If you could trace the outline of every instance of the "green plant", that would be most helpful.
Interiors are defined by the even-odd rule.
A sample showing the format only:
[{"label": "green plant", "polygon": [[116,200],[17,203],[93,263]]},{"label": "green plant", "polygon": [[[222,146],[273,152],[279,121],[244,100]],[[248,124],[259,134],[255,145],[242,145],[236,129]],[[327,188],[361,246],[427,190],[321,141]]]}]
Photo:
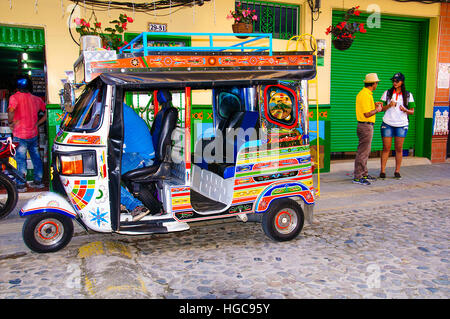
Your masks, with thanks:
[{"label": "green plant", "polygon": [[344,17],[344,21],[337,23],[339,24],[329,26],[326,31],[326,35],[331,33],[333,40],[338,39],[353,39],[356,37],[353,35],[357,32],[366,33],[366,31],[364,28],[364,23],[350,22],[348,21],[354,16],[359,16],[361,12],[358,10],[359,6],[348,9]]},{"label": "green plant", "polygon": [[127,30],[128,23],[134,23],[133,19],[125,14],[120,14],[118,18],[109,22],[113,24],[113,27],[108,27],[102,30],[100,21],[99,23],[95,15],[94,16],[94,20],[93,27],[84,19],[79,18],[75,18],[74,21],[76,25],[76,30],[81,36],[86,35],[97,35],[101,37],[102,41],[103,48],[111,50],[117,50],[128,43],[123,41],[123,32]]},{"label": "green plant", "polygon": [[227,15],[227,19],[233,19],[234,17],[234,23],[241,23],[252,24],[252,22],[257,20],[258,18],[256,14],[255,15],[256,10],[251,10],[250,8],[244,9],[240,2],[236,5],[236,10],[232,12],[230,9],[230,13],[231,14]]},{"label": "green plant", "polygon": [[124,14],[120,14],[118,19],[110,21],[110,23],[114,23],[114,27],[112,29],[111,27],[105,28],[105,31],[110,32],[107,34],[102,34],[100,35],[104,41],[104,48],[108,48],[118,50],[123,46],[127,44],[127,43],[123,41],[123,37],[122,36],[123,32],[127,30],[127,24],[133,22],[133,19]]}]

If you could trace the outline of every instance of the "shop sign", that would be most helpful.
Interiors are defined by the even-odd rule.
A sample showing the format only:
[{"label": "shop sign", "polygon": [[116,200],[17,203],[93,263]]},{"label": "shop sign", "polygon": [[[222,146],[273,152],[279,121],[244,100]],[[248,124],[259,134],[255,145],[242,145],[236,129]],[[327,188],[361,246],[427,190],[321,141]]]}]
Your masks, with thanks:
[{"label": "shop sign", "polygon": [[442,135],[448,135],[449,133],[449,125],[448,127],[449,119],[449,106],[434,106],[433,111],[433,136]]}]

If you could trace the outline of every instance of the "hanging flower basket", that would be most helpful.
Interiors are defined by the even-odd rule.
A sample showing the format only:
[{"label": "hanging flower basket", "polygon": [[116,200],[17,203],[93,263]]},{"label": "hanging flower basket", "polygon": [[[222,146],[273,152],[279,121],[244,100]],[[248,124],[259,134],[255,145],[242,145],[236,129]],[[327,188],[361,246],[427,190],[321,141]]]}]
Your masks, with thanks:
[{"label": "hanging flower basket", "polygon": [[[250,8],[245,9],[242,4],[238,2],[235,7],[235,11],[230,10],[230,14],[227,15],[227,19],[234,19],[234,24],[232,25],[233,33],[253,33],[253,21],[257,21],[258,17],[255,13],[256,11],[255,9],[251,10]],[[242,39],[248,38],[248,36],[236,36]]]},{"label": "hanging flower basket", "polygon": [[[242,23],[236,23],[232,25],[233,33],[252,33],[253,31],[253,26],[252,24]],[[239,38],[243,39],[248,38],[248,36],[236,36]]]},{"label": "hanging flower basket", "polygon": [[344,39],[334,39],[332,40],[333,46],[337,49],[342,51],[346,50],[350,48],[353,42],[353,39],[351,38],[346,38]]},{"label": "hanging flower basket", "polygon": [[[76,25],[76,31],[82,36],[97,36],[101,38],[102,45],[104,49],[113,50],[117,51],[122,47],[127,44],[122,38],[123,33],[127,30],[127,25],[134,22],[133,18],[129,17],[125,14],[120,14],[118,18],[109,22],[114,24],[113,27],[108,27],[102,30],[101,23],[97,21],[97,17],[94,14],[90,17],[94,19],[92,27],[89,22],[84,19],[80,18],[75,18],[74,21]],[[82,49],[84,50],[84,46]]]},{"label": "hanging flower basket", "polygon": [[344,17],[344,20],[334,25],[328,27],[325,33],[326,35],[331,34],[332,38],[332,42],[334,47],[339,50],[345,50],[349,49],[352,44],[355,37],[355,33],[365,33],[367,32],[364,27],[364,23],[350,22],[351,18],[356,17],[360,15],[359,6],[348,9]]}]

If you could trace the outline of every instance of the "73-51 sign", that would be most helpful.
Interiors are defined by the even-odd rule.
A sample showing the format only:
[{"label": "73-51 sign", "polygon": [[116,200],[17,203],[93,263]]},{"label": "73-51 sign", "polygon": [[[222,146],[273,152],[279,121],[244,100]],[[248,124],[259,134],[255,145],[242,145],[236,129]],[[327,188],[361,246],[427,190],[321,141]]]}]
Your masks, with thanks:
[{"label": "73-51 sign", "polygon": [[167,24],[153,23],[149,22],[151,23],[148,23],[148,31],[151,32],[167,32]]}]

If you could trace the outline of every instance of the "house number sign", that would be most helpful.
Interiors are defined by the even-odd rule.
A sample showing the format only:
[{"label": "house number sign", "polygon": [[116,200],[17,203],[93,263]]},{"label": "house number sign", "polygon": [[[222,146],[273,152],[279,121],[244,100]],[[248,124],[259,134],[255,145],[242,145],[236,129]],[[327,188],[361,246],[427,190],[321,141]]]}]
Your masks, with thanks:
[{"label": "house number sign", "polygon": [[167,24],[155,23],[150,22],[149,24],[148,22],[148,31],[151,32],[167,32]]}]

